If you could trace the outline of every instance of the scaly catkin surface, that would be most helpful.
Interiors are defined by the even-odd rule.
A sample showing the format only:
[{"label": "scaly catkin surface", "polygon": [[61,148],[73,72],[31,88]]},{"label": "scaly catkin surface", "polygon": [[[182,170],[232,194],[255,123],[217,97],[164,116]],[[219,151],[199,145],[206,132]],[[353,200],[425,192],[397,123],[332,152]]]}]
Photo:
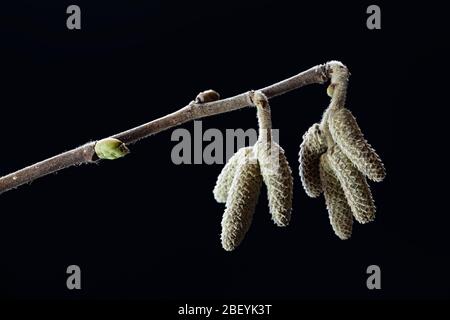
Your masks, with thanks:
[{"label": "scaly catkin surface", "polygon": [[243,157],[247,154],[252,147],[245,147],[238,150],[228,161],[224,167],[219,175],[215,186],[213,192],[215,198],[218,203],[224,203],[226,202],[229,190],[236,172],[236,168],[239,161]]},{"label": "scaly catkin surface", "polygon": [[317,197],[322,193],[322,188],[319,170],[320,157],[326,150],[326,145],[318,124],[313,124],[303,136],[303,140],[300,146],[299,159],[299,171],[302,184],[307,195],[313,198]]},{"label": "scaly catkin surface", "polygon": [[[259,195],[262,182],[259,165],[256,160],[250,160],[245,157],[240,157],[236,169],[235,175],[229,190],[225,210],[222,221],[222,230],[221,239],[223,248],[228,251],[234,250],[241,242],[250,227]],[[253,153],[253,148],[247,149],[244,154]]]},{"label": "scaly catkin surface", "polygon": [[342,188],[343,189],[350,207],[356,220],[363,224],[374,220],[376,210],[370,189],[365,178],[362,174],[352,163],[336,144],[334,147],[329,149],[326,154],[328,158],[330,165],[341,184]]},{"label": "scaly catkin surface", "polygon": [[335,174],[330,166],[327,155],[323,154],[320,159],[320,178],[322,183],[325,201],[329,215],[329,219],[333,230],[338,237],[343,240],[350,238],[352,232],[353,218],[351,209],[348,204],[345,194]]},{"label": "scaly catkin surface", "polygon": [[264,183],[266,184],[269,203],[269,207],[272,219],[277,226],[286,226],[289,224],[291,216],[293,191],[293,183],[292,172],[283,149],[276,143],[273,141],[268,149],[267,144],[260,141],[258,141],[256,145],[259,164]]},{"label": "scaly catkin surface", "polygon": [[345,154],[359,170],[371,180],[378,182],[383,180],[386,174],[384,166],[380,158],[375,151],[365,139],[354,117],[348,109],[343,108],[333,112],[329,120],[329,124],[330,132],[334,140]]}]

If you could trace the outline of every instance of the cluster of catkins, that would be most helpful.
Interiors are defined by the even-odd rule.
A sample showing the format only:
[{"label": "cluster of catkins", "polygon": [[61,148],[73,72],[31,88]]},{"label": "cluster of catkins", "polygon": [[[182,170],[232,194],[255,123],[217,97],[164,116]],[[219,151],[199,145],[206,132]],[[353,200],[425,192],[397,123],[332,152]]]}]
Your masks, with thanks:
[{"label": "cluster of catkins", "polygon": [[254,146],[241,148],[229,159],[219,176],[215,187],[213,191],[216,202],[225,203],[226,207],[223,217],[221,238],[223,248],[228,251],[232,251],[240,244],[250,227],[262,184],[266,184],[270,212],[274,223],[280,227],[287,226],[290,221],[292,206],[293,180],[291,170],[283,150],[276,142],[272,140],[270,107],[266,96],[261,92],[257,91],[252,94],[252,99],[257,109],[259,124],[259,137]]},{"label": "cluster of catkins", "polygon": [[320,124],[314,124],[304,135],[299,154],[300,167],[299,168],[302,184],[308,196],[315,198],[323,192],[331,225],[336,235],[342,239],[348,239],[352,234],[353,217],[362,224],[372,221],[375,217],[375,207],[371,192],[366,178],[378,182],[383,180],[386,173],[382,162],[376,152],[366,141],[354,117],[349,110],[344,108],[348,75],[348,71],[341,63],[336,63],[331,75],[331,83],[327,90],[328,95],[332,98],[329,106],[325,112]]},{"label": "cluster of catkins", "polygon": [[[331,225],[336,235],[342,239],[348,239],[352,234],[353,216],[360,224],[372,221],[375,216],[375,206],[366,178],[379,182],[385,178],[385,170],[383,164],[374,150],[366,141],[355,119],[349,110],[344,107],[349,73],[347,68],[338,62],[331,62],[329,71],[332,80],[327,90],[332,101],[323,116],[322,121],[311,126],[304,135],[299,154],[299,172],[304,189],[308,196],[315,198],[323,192]],[[258,90],[250,95],[257,110],[259,125],[259,138],[254,146],[241,148],[229,160],[218,177],[213,193],[216,200],[220,203],[225,203],[226,207],[223,217],[221,238],[223,248],[228,251],[232,251],[240,244],[250,227],[262,184],[266,184],[270,212],[276,225],[285,227],[289,224],[292,207],[293,182],[292,173],[283,150],[272,138],[270,108],[267,97]]]}]

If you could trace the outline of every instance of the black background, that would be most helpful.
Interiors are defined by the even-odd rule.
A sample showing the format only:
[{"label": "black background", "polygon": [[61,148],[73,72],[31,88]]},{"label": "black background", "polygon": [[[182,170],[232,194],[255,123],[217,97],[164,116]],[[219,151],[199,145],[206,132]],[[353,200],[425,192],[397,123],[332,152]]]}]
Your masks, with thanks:
[{"label": "black background", "polygon": [[[351,241],[341,241],[331,231],[323,199],[310,199],[304,193],[298,175],[297,154],[302,135],[320,117],[328,102],[324,86],[312,85],[271,100],[274,127],[280,129],[280,140],[294,173],[294,209],[291,226],[280,230],[270,220],[265,192],[261,195],[251,230],[240,247],[230,254],[220,246],[220,221],[224,208],[212,197],[212,188],[223,165],[174,165],[171,161],[171,129],[131,146],[132,153],[124,159],[88,166],[70,168],[0,196],[0,298],[71,298],[190,299],[375,299],[446,298],[450,297],[448,208],[441,205],[445,201],[446,145],[438,142],[447,129],[438,122],[445,118],[448,67],[446,63],[448,35],[445,10],[432,2],[421,3],[407,2],[393,4],[377,2],[382,11],[382,30],[369,31],[366,27],[366,8],[372,2],[314,1],[259,1],[212,1],[208,3],[159,1],[18,1],[0,4],[0,77],[0,135],[2,139],[0,174],[5,174],[91,140],[102,138],[170,113],[185,105],[201,90],[213,88],[226,97],[270,84],[331,59],[340,60],[351,69],[348,103],[369,141],[384,159],[388,174],[384,182],[371,185],[378,209],[375,223],[355,226]],[[256,128],[255,111],[250,108],[205,119],[202,128]],[[66,27],[66,7],[77,3],[82,9],[82,31],[69,31]],[[66,289],[66,268],[73,263],[82,268],[82,291]],[[366,287],[366,268],[373,263],[382,269],[382,290],[369,291]],[[181,126],[193,131],[193,123]]]}]

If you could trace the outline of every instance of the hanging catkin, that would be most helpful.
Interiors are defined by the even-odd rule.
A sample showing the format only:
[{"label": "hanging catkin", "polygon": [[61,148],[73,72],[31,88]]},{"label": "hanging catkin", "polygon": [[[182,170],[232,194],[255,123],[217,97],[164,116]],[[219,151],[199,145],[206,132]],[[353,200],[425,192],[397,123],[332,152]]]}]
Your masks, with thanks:
[{"label": "hanging catkin", "polygon": [[336,235],[343,240],[350,238],[352,232],[353,218],[351,209],[348,204],[346,197],[339,181],[330,166],[327,155],[325,154],[320,157],[320,177],[323,188],[324,195],[329,217],[330,223]]},{"label": "hanging catkin", "polygon": [[217,181],[213,191],[214,196],[217,202],[222,203],[226,202],[229,190],[236,172],[236,168],[238,163],[241,158],[245,157],[245,155],[249,154],[249,150],[253,147],[243,147],[236,152],[228,161],[222,170],[217,179]]},{"label": "hanging catkin", "polygon": [[333,112],[329,119],[329,126],[330,132],[334,140],[345,154],[358,169],[371,180],[378,182],[383,180],[386,174],[384,166],[381,160],[373,148],[366,141],[354,117],[349,110],[345,108],[342,108]]},{"label": "hanging catkin", "polygon": [[[252,161],[244,156],[239,158],[237,163],[235,175],[230,187],[226,203],[226,207],[222,221],[222,230],[221,239],[223,248],[228,251],[232,251],[240,244],[251,225],[253,215],[258,198],[262,181],[259,165],[257,161]],[[254,157],[253,148],[245,148],[245,155],[251,158]]]},{"label": "hanging catkin", "polygon": [[313,124],[303,136],[303,140],[300,146],[299,159],[300,166],[299,167],[299,172],[303,187],[308,196],[315,198],[319,196],[322,191],[321,178],[320,180],[319,167],[320,157],[326,150],[326,145],[318,124]]},{"label": "hanging catkin", "polygon": [[291,216],[293,191],[293,183],[292,172],[283,149],[275,142],[271,142],[271,148],[269,149],[262,143],[258,142],[256,146],[258,149],[258,158],[264,183],[266,184],[270,211],[272,218],[276,225],[281,226],[286,226],[289,224]]},{"label": "hanging catkin", "polygon": [[357,221],[363,224],[372,221],[375,217],[375,210],[376,210],[370,189],[365,178],[362,174],[352,163],[336,144],[333,148],[328,149],[327,156],[331,167],[335,173],[341,185],[354,216]]},{"label": "hanging catkin", "polygon": [[253,93],[253,101],[257,109],[257,114],[259,126],[259,137],[255,147],[264,183],[266,184],[270,213],[275,224],[279,226],[287,226],[290,222],[292,206],[293,184],[292,172],[283,149],[272,139],[272,129],[271,112],[267,97],[260,90]]},{"label": "hanging catkin", "polygon": [[266,96],[261,92],[252,92],[252,100],[257,108],[257,113],[259,125],[259,139],[254,146],[240,149],[228,162],[219,176],[213,192],[216,200],[222,203],[226,198],[226,207],[222,221],[222,231],[221,238],[223,248],[228,251],[232,251],[241,243],[251,224],[262,182],[266,183],[270,211],[274,222],[279,226],[287,226],[290,221],[292,206],[293,180],[292,173],[283,150],[279,145],[272,140],[270,107]]}]

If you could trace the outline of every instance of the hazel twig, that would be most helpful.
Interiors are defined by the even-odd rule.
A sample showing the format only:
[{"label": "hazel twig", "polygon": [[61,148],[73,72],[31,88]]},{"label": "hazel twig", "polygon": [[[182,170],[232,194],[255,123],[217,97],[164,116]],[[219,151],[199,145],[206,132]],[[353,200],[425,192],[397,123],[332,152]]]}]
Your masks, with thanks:
[{"label": "hazel twig", "polygon": [[[215,101],[210,101],[213,95],[209,92],[186,106],[172,113],[134,128],[121,132],[110,137],[119,140],[125,146],[160,132],[180,125],[189,121],[232,111],[253,105],[250,96],[252,90],[232,97]],[[100,159],[95,150],[96,141],[92,141],[78,147],[6,175],[0,178],[0,193],[2,193],[30,182],[36,179],[58,171],[71,166],[84,164],[95,163]],[[321,84],[327,81],[330,77],[331,71],[336,63],[332,62],[313,67],[292,77],[266,87],[260,90],[269,98],[284,94],[288,92],[310,84]],[[205,101],[209,101],[201,104],[202,98],[207,97]]]}]

